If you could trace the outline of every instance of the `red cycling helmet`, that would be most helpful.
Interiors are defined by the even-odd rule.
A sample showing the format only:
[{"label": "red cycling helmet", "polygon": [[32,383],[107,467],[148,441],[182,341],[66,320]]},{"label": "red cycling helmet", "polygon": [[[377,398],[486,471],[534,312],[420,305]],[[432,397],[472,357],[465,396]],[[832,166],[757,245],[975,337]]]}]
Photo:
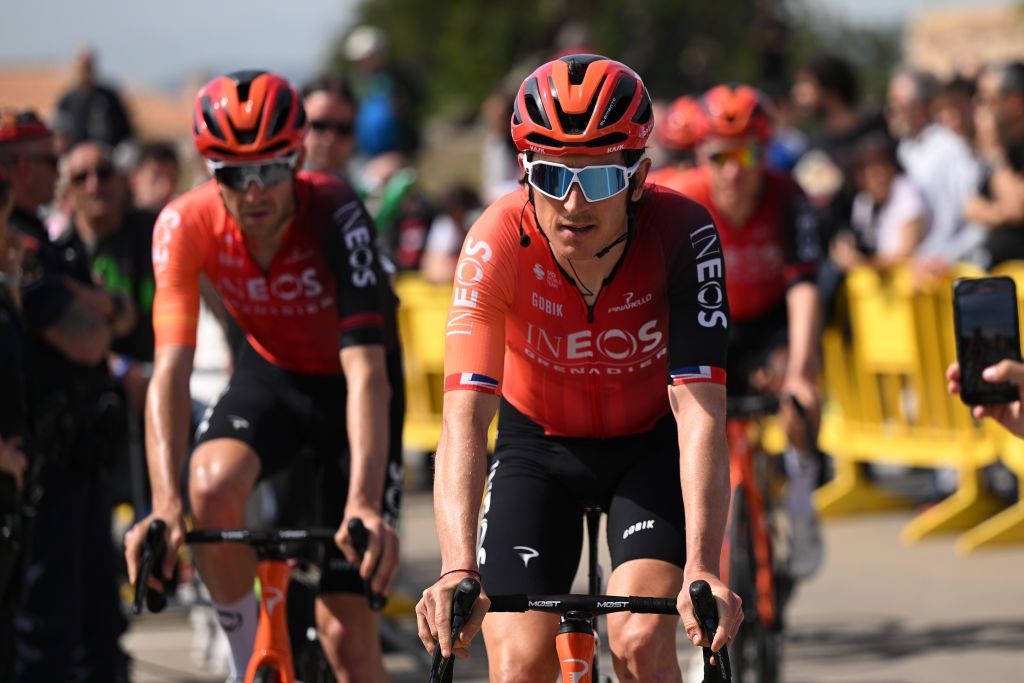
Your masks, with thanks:
[{"label": "red cycling helmet", "polygon": [[576,54],[563,57],[540,66],[522,83],[516,96],[511,123],[512,136],[518,150],[557,155],[579,154],[601,155],[625,149],[643,149],[653,127],[653,118],[650,97],[640,77],[631,69],[623,64],[598,55]]},{"label": "red cycling helmet", "polygon": [[729,139],[752,138],[762,142],[770,140],[774,133],[774,121],[773,108],[769,100],[760,90],[744,85],[734,86],[720,85],[711,89],[702,97],[701,102],[707,121],[706,139]]},{"label": "red cycling helmet", "polygon": [[198,92],[193,117],[193,139],[200,155],[209,160],[225,162],[242,162],[259,161],[286,155],[299,149],[308,124],[301,100],[296,90],[287,80],[273,73],[256,70],[245,70],[214,78]]},{"label": "red cycling helmet", "polygon": [[32,110],[20,111],[6,108],[0,110],[0,143],[12,143],[44,138],[51,136],[51,131]]},{"label": "red cycling helmet", "polygon": [[693,149],[703,138],[708,124],[704,110],[696,98],[689,96],[682,96],[673,101],[669,106],[664,121],[659,123],[656,129],[656,136],[662,145],[673,152],[684,153]]}]

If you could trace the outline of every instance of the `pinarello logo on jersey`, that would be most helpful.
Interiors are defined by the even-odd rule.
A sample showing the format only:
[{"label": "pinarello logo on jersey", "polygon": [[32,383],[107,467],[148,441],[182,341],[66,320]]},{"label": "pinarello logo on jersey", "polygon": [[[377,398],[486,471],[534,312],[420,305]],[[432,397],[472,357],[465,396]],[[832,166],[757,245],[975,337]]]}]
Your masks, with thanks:
[{"label": "pinarello logo on jersey", "polygon": [[612,306],[607,309],[608,313],[622,312],[637,308],[646,304],[653,300],[653,294],[649,292],[638,296],[632,291],[627,291],[624,296],[625,302],[619,305]]},{"label": "pinarello logo on jersey", "polygon": [[614,375],[634,372],[652,366],[656,360],[667,356],[664,333],[659,329],[657,320],[650,320],[634,330],[615,328],[596,330],[588,328],[566,334],[554,334],[534,324],[528,324],[524,355],[539,364],[558,371],[573,374],[597,374]]},{"label": "pinarello logo on jersey", "polygon": [[479,297],[478,285],[485,276],[484,266],[493,256],[493,250],[487,242],[467,237],[462,255],[456,267],[452,304],[446,327],[446,336],[459,334],[470,335],[472,330],[472,311],[478,307]]}]

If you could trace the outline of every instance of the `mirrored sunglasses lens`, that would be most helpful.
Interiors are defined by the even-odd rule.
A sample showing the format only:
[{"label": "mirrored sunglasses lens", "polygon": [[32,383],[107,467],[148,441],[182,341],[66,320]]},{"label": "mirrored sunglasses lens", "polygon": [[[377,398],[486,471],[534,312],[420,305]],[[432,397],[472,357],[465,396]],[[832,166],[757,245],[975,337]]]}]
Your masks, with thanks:
[{"label": "mirrored sunglasses lens", "polygon": [[591,202],[606,199],[616,194],[626,187],[625,172],[618,168],[605,167],[607,168],[584,168],[579,171],[578,177],[585,196]]},{"label": "mirrored sunglasses lens", "polygon": [[530,183],[538,190],[557,199],[562,199],[566,196],[573,177],[572,171],[564,167],[541,163],[537,163],[532,166],[529,177]]},{"label": "mirrored sunglasses lens", "polygon": [[288,163],[271,163],[246,166],[231,166],[219,168],[214,171],[215,179],[220,183],[238,191],[245,191],[251,181],[263,188],[270,187],[281,183],[290,175],[292,168]]}]

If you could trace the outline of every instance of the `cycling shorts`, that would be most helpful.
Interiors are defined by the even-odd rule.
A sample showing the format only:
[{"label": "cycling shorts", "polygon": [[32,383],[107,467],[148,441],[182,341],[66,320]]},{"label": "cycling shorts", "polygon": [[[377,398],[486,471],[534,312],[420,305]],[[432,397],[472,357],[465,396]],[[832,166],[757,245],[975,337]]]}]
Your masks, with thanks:
[{"label": "cycling shorts", "polygon": [[489,469],[477,557],[485,589],[490,594],[519,593],[552,594],[569,592],[578,567],[583,544],[584,509],[596,506],[607,514],[606,532],[613,568],[634,559],[660,559],[682,568],[685,563],[684,513],[681,493],[677,431],[673,415],[665,415],[650,432],[603,439],[545,436],[543,428],[502,399],[496,448]]},{"label": "cycling shorts", "polygon": [[[261,461],[260,480],[271,479],[273,512],[261,510],[259,516],[277,526],[322,526],[336,529],[342,522],[349,482],[349,454],[346,421],[346,383],[343,375],[310,375],[286,370],[267,361],[246,342],[239,348],[230,382],[204,416],[197,432],[197,445],[219,438],[237,439],[252,447]],[[400,511],[403,470],[401,433],[404,416],[404,386],[400,352],[397,348],[387,352],[388,379],[391,384],[388,461],[382,505],[382,516],[396,527]],[[356,568],[347,562],[335,544],[327,544],[316,559],[321,567],[320,593],[363,593],[363,585]]]},{"label": "cycling shorts", "polygon": [[730,396],[745,396],[756,392],[750,385],[750,375],[766,365],[769,358],[776,350],[788,348],[788,317],[786,303],[782,302],[760,317],[743,321],[732,320],[729,330],[729,345],[727,358],[726,377],[727,391]]}]

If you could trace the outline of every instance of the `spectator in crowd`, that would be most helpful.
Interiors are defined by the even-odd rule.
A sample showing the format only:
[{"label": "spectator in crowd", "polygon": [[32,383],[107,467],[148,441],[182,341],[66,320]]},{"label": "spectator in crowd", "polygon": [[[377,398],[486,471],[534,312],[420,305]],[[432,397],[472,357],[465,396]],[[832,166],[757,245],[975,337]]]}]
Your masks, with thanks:
[{"label": "spectator in crowd", "polygon": [[359,153],[369,158],[385,152],[397,151],[407,155],[415,154],[419,146],[416,104],[418,100],[418,88],[410,77],[391,63],[388,38],[379,27],[364,25],[354,29],[344,43],[344,55],[352,67],[352,81],[359,107],[356,116],[356,140]]},{"label": "spectator in crowd", "polygon": [[355,128],[356,104],[354,94],[348,81],[340,77],[324,75],[306,84],[302,89],[303,104],[311,126],[304,140],[306,170],[328,173],[347,180],[349,174],[349,163],[355,150]]},{"label": "spectator in crowd", "polygon": [[830,250],[831,260],[844,271],[863,265],[884,269],[907,260],[919,245],[929,229],[930,215],[927,202],[923,194],[901,169],[894,141],[882,134],[873,134],[860,142],[854,161],[856,184],[859,190],[853,202],[851,221],[852,231],[842,231],[833,238]]},{"label": "spectator in crowd", "polygon": [[963,260],[977,260],[975,254],[984,236],[980,230],[967,224],[962,208],[977,186],[979,170],[977,162],[967,140],[943,125],[932,120],[932,112],[939,88],[937,80],[928,73],[908,69],[898,71],[889,82],[885,110],[890,132],[898,141],[898,158],[909,180],[923,192],[932,212],[931,230],[916,252],[923,258],[919,265],[926,266],[929,261],[947,263]]},{"label": "spectator in crowd", "polygon": [[984,70],[978,81],[978,98],[979,120],[991,119],[1000,151],[1000,157],[990,174],[982,178],[978,193],[968,200],[965,210],[966,217],[981,224],[987,231],[985,246],[991,267],[1004,261],[1024,259],[1024,61],[990,65]]},{"label": "spectator in crowd", "polygon": [[790,89],[778,87],[765,92],[770,97],[775,110],[775,118],[777,122],[775,136],[769,144],[766,150],[766,162],[767,166],[790,174],[808,148],[809,138],[796,124],[796,112],[790,96]]},{"label": "spectator in crowd", "polygon": [[488,205],[517,188],[522,172],[519,166],[517,150],[508,134],[508,127],[512,114],[514,97],[521,77],[513,85],[509,82],[512,78],[511,73],[505,83],[489,95],[483,103],[481,112],[485,131],[481,153],[481,182],[483,201]]},{"label": "spectator in crowd", "polygon": [[791,92],[793,103],[799,113],[809,121],[811,127],[808,151],[794,169],[794,176],[814,204],[828,208],[823,215],[826,229],[838,230],[848,219],[853,194],[852,161],[857,142],[871,132],[884,130],[884,123],[878,115],[865,113],[861,108],[861,88],[856,72],[848,61],[838,56],[825,54],[811,59],[798,73]]},{"label": "spectator in crowd", "polygon": [[[991,383],[1012,382],[1018,387],[1019,400],[1004,404],[982,405],[973,406],[971,410],[973,416],[979,420],[985,417],[993,418],[1016,436],[1024,438],[1024,364],[1010,359],[1004,359],[992,366],[985,368],[982,372],[982,379]],[[947,369],[948,391],[952,394],[960,394],[962,387],[962,382],[959,364],[955,362]]]},{"label": "spectator in crowd", "polygon": [[4,663],[10,660],[11,629],[26,555],[24,551],[22,494],[28,462],[24,452],[30,435],[25,391],[24,352],[20,316],[20,287],[21,265],[20,242],[8,228],[8,219],[13,206],[9,174],[0,167],[0,388],[0,516],[0,679],[4,674]]},{"label": "spectator in crowd", "polygon": [[109,291],[129,299],[138,313],[135,323],[126,334],[112,342],[107,360],[111,375],[119,387],[128,407],[128,422],[124,425],[132,437],[115,457],[111,494],[114,502],[130,501],[138,505],[149,500],[142,490],[132,491],[131,482],[147,482],[142,443],[142,416],[154,352],[152,309],[155,285],[152,263],[152,235],[157,213],[132,207],[125,200],[125,181],[115,168],[111,149],[102,143],[83,142],[73,146],[62,160],[61,183],[67,187],[71,229],[57,239],[56,243],[63,248],[76,253],[81,261],[91,264],[93,278]]},{"label": "spectator in crowd", "polygon": [[975,132],[973,106],[976,90],[975,83],[962,76],[958,75],[945,82],[940,86],[932,104],[932,114],[934,121],[960,136],[970,144],[974,144]]},{"label": "spectator in crowd", "polygon": [[40,489],[29,536],[31,556],[14,624],[13,656],[0,663],[13,683],[74,680],[122,681],[126,675],[117,639],[126,625],[119,608],[108,506],[105,502],[100,478],[105,456],[123,436],[123,423],[105,361],[111,340],[127,334],[136,322],[133,307],[126,297],[94,285],[88,263],[52,243],[37,213],[53,198],[57,167],[52,132],[31,112],[0,114],[0,165],[10,176],[15,207],[10,223],[23,238],[22,289],[26,373],[34,439],[31,453],[35,483]]},{"label": "spectator in crowd", "polygon": [[409,158],[398,152],[385,152],[368,160],[361,171],[359,189],[378,231],[378,247],[383,258],[389,261],[399,270],[418,270],[426,243],[427,234],[434,217],[434,210],[417,188],[417,176]]},{"label": "spectator in crowd", "polygon": [[181,165],[175,145],[169,142],[148,142],[139,147],[132,166],[127,173],[127,177],[132,203],[135,207],[157,213],[177,195],[181,177]]},{"label": "spectator in crowd", "polygon": [[97,81],[96,56],[91,48],[83,48],[76,57],[74,71],[74,85],[60,97],[57,106],[54,127],[57,132],[57,145],[63,151],[84,140],[95,140],[114,146],[133,137],[133,130],[126,110],[116,90]]},{"label": "spectator in crowd", "polygon": [[430,227],[421,266],[421,274],[429,281],[440,284],[452,284],[456,265],[466,234],[481,212],[482,206],[479,196],[473,189],[462,183],[449,188],[440,203],[440,211],[433,221]]}]

